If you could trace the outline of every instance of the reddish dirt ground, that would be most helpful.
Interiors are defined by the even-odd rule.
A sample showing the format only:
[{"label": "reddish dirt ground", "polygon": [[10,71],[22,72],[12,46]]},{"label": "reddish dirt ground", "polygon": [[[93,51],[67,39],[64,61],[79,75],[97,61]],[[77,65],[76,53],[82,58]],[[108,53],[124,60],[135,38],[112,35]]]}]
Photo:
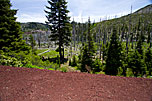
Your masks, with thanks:
[{"label": "reddish dirt ground", "polygon": [[4,66],[0,66],[0,101],[152,101],[152,79],[138,78],[117,77],[113,76],[101,75],[95,75],[84,73],[74,73],[72,72],[68,73],[64,73],[56,71],[41,70],[35,69],[24,68],[20,68]]}]

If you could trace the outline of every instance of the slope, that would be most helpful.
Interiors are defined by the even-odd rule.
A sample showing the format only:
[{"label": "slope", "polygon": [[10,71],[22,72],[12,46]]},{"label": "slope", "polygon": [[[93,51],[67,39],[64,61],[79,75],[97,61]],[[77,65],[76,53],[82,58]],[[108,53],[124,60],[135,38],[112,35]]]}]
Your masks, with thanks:
[{"label": "slope", "polygon": [[68,73],[64,73],[56,71],[41,70],[35,69],[21,68],[17,68],[4,66],[0,66],[0,101],[108,101],[112,100],[119,101],[151,101],[152,99],[152,79],[136,78],[118,77],[103,75],[95,75],[84,73],[73,73],[75,72]]}]

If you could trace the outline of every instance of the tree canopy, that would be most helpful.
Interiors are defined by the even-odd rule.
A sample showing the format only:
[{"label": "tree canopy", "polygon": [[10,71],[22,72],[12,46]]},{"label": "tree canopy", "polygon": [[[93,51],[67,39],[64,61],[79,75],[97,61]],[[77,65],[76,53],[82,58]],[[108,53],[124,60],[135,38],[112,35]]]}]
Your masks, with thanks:
[{"label": "tree canopy", "polygon": [[0,50],[7,51],[23,51],[28,50],[29,47],[28,47],[22,39],[22,34],[20,26],[18,22],[16,22],[16,17],[13,17],[16,15],[17,11],[18,10],[11,9],[11,5],[10,0],[0,0]]},{"label": "tree canopy", "polygon": [[64,0],[49,0],[48,2],[50,6],[51,7],[46,6],[46,7],[49,11],[44,10],[47,14],[47,18],[48,22],[46,22],[50,27],[50,29],[52,33],[50,36],[51,41],[53,41],[58,45],[59,45],[60,60],[62,64],[64,57],[64,46],[68,46],[70,41],[71,41],[71,35],[70,28],[71,26],[69,20],[70,22],[70,17],[68,17],[68,13],[69,11],[67,9],[67,2]]}]

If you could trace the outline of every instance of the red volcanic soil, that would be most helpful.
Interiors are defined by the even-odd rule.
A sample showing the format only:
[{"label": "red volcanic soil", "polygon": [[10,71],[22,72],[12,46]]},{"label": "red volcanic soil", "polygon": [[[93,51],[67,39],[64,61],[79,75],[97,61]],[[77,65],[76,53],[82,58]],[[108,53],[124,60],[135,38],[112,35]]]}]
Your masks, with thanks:
[{"label": "red volcanic soil", "polygon": [[138,78],[117,77],[113,76],[101,75],[95,75],[84,73],[75,73],[71,72],[67,73],[64,73],[57,71],[42,70],[25,68],[20,68],[4,66],[0,66],[0,101],[152,101],[152,79]]}]

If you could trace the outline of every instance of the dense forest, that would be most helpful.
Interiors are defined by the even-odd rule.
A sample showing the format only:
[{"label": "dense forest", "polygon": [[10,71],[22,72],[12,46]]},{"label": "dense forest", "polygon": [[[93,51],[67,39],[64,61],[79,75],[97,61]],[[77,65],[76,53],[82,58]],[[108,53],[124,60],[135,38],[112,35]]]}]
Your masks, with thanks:
[{"label": "dense forest", "polygon": [[42,30],[47,31],[49,28],[47,24],[45,24],[37,22],[30,22],[26,23],[20,23],[22,31],[25,32],[26,32],[34,30]]},{"label": "dense forest", "polygon": [[[68,15],[69,11],[67,9],[67,2],[64,0],[57,1],[51,0],[48,1],[49,6],[47,6],[45,11],[47,19],[46,24],[33,22],[27,23],[20,23],[16,22],[16,16],[17,10],[11,9],[11,5],[9,0],[0,0],[0,13],[2,14],[0,17],[1,22],[0,23],[0,65],[5,65],[17,67],[23,67],[44,69],[55,70],[59,70],[64,72],[71,71],[75,71],[86,72],[96,74],[102,74],[133,77],[152,77],[152,17],[152,5],[149,5],[135,12],[131,12],[129,15],[123,16],[119,18],[109,19],[95,23],[90,21],[90,17],[88,17],[88,21],[84,23],[81,23],[73,21],[70,22],[70,18]],[[49,36],[47,33],[42,35],[43,31],[50,32]],[[24,34],[27,32],[32,32],[27,35]],[[39,30],[38,35],[36,30]],[[42,45],[42,38],[44,42]]]}]

